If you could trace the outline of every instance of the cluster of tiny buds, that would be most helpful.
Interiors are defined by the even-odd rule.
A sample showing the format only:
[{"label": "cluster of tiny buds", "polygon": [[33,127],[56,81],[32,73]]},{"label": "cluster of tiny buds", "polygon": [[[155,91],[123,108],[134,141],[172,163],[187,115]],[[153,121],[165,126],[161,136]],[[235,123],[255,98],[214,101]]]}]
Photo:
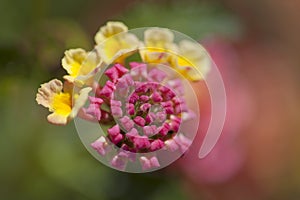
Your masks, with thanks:
[{"label": "cluster of tiny buds", "polygon": [[[103,87],[97,86],[94,97],[89,97],[90,102],[89,107],[84,109],[85,115],[92,116],[97,122],[101,123],[113,118],[113,125],[107,130],[107,136],[102,136],[90,145],[101,155],[104,156],[111,150],[111,146],[115,146],[120,149],[119,153],[111,158],[111,165],[118,168],[125,168],[126,162],[135,159],[131,155],[138,153],[151,153],[163,149],[173,151],[179,150],[185,152],[191,143],[191,140],[184,136],[180,131],[181,122],[193,118],[193,113],[188,108],[184,98],[184,88],[180,79],[166,80],[166,73],[156,68],[148,70],[148,66],[143,63],[131,62],[129,70],[120,64],[115,64],[104,72],[108,79]],[[143,169],[145,170],[160,166],[159,162],[156,156],[141,156],[139,159]]]}]

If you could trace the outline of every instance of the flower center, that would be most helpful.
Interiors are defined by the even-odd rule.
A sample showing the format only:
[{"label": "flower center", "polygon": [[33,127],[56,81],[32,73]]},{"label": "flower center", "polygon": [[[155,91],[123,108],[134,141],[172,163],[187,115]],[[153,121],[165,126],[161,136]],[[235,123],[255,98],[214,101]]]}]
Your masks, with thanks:
[{"label": "flower center", "polygon": [[[113,142],[122,148],[134,152],[146,152],[158,150],[163,147],[163,142],[177,134],[181,123],[181,106],[180,101],[175,92],[169,87],[152,80],[143,79],[135,73],[131,74],[127,74],[119,78],[115,85],[115,89],[112,94],[111,107],[112,114],[115,119],[117,126],[121,129],[115,132],[120,132],[115,136],[111,136]],[[141,70],[140,74],[144,74]]]}]

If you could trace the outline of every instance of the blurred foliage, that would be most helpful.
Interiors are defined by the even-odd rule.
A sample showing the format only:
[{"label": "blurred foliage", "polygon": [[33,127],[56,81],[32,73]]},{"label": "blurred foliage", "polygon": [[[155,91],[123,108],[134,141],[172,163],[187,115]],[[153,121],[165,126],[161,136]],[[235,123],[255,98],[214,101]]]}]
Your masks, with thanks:
[{"label": "blurred foliage", "polygon": [[[39,84],[54,77],[59,77],[65,72],[60,66],[60,60],[65,49],[77,47],[91,49],[93,44],[93,37],[82,28],[89,13],[96,21],[98,16],[86,9],[93,4],[98,5],[96,0],[87,1],[81,0],[74,1],[68,0],[29,0],[25,1],[13,0],[0,0],[0,22],[1,26],[0,43],[0,108],[1,112],[0,141],[0,161],[0,177],[1,181],[0,190],[2,199],[99,199],[103,200],[126,199],[164,200],[171,199],[187,199],[178,178],[171,175],[167,169],[159,172],[147,174],[126,174],[107,168],[94,159],[85,149],[76,133],[73,122],[63,128],[51,125],[46,122],[47,111],[35,103],[35,94]],[[130,28],[145,26],[165,26],[183,32],[197,39],[204,37],[209,33],[216,33],[225,35],[238,34],[238,22],[218,5],[206,3],[167,1],[161,3],[151,1],[130,3],[121,13],[113,13],[100,21],[111,19],[121,19],[127,23]],[[99,12],[104,11],[106,7],[99,7]],[[90,27],[96,31],[99,27]],[[115,3],[120,1],[111,1],[110,4]]]},{"label": "blurred foliage", "polygon": [[136,3],[136,5],[126,11],[122,15],[123,19],[130,28],[141,27],[147,27],[156,26],[169,28],[184,33],[197,40],[214,35],[221,35],[229,37],[238,37],[241,32],[241,27],[239,21],[232,15],[224,10],[224,8],[219,4],[207,1],[207,2],[188,0],[186,1],[168,1],[160,3],[154,3],[156,2],[142,4]]}]

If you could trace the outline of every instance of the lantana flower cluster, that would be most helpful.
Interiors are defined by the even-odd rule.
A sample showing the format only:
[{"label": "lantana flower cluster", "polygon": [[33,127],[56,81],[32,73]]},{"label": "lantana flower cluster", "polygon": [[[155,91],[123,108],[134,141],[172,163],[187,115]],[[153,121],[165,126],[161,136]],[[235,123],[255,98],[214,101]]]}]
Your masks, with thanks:
[{"label": "lantana flower cluster", "polygon": [[[202,47],[184,39],[178,43],[174,43],[174,36],[172,32],[163,28],[149,28],[144,33],[144,41],[139,40],[137,36],[129,32],[127,27],[121,22],[108,22],[105,26],[101,27],[95,37],[96,44],[94,49],[88,52],[80,48],[67,50],[62,60],[62,66],[68,74],[63,76],[64,82],[55,79],[41,85],[36,96],[36,102],[49,109],[51,113],[47,118],[50,123],[61,125],[65,125],[77,116],[88,121],[97,123],[107,127],[107,132],[102,133],[90,146],[101,156],[108,156],[111,166],[122,170],[126,168],[127,162],[139,160],[142,169],[147,170],[160,167],[160,161],[154,152],[163,151],[178,151],[185,153],[192,141],[179,129],[184,122],[194,118],[195,114],[187,104],[183,80],[194,81],[199,81],[208,73],[210,66],[210,61]],[[170,76],[161,66],[166,67],[180,75]],[[104,73],[100,80],[96,80],[96,74]],[[111,154],[113,148],[118,149],[117,153]],[[127,61],[129,57],[135,61]],[[138,58],[134,57],[138,53]]]}]

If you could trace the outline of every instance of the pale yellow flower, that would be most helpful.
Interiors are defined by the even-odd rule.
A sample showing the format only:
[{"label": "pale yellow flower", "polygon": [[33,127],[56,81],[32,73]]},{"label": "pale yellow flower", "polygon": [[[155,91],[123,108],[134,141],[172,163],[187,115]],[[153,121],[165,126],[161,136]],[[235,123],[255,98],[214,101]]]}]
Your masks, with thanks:
[{"label": "pale yellow flower", "polygon": [[96,44],[99,44],[106,40],[108,38],[114,35],[122,32],[126,32],[128,31],[128,27],[124,24],[121,22],[117,22],[109,21],[111,22],[106,22],[108,23],[104,26],[100,27],[99,31],[97,32],[95,36],[95,40]]},{"label": "pale yellow flower", "polygon": [[140,53],[142,58],[144,62],[150,63],[167,64],[173,68],[179,73],[183,75],[186,78],[192,81],[197,81],[203,79],[207,74],[210,68],[210,59],[205,50],[200,44],[191,41],[185,40],[180,41],[178,45],[174,43],[174,34],[170,30],[163,28],[150,28],[145,31],[144,36],[144,47],[140,48]]},{"label": "pale yellow flower", "polygon": [[207,75],[211,67],[211,61],[209,56],[205,49],[199,44],[192,41],[187,40],[183,40],[179,42],[179,55],[177,60],[178,62],[178,69],[183,72],[186,77],[193,81],[195,81],[200,80]]},{"label": "pale yellow flower", "polygon": [[104,62],[106,63],[110,63],[116,60],[121,62],[124,58],[124,54],[127,54],[131,52],[136,51],[138,47],[140,44],[140,42],[137,37],[133,34],[127,32],[128,30],[127,26],[125,25],[121,22],[108,22],[105,26],[101,27],[95,36],[95,41],[97,45],[96,48]]},{"label": "pale yellow flower", "polygon": [[177,48],[175,44],[173,43],[174,37],[173,33],[169,30],[164,28],[148,28],[144,33],[144,44],[140,49],[140,54],[144,62],[151,63],[162,63],[160,64],[168,63],[172,63],[174,62],[174,58],[172,57],[172,53],[176,52]]},{"label": "pale yellow flower", "polygon": [[63,77],[70,82],[75,83],[82,85],[84,84],[84,76],[87,76],[96,69],[99,65],[101,61],[100,57],[96,51],[87,52],[83,49],[79,48],[75,49],[72,49],[65,51],[65,55],[63,59],[62,60],[62,65],[64,69],[69,73]]},{"label": "pale yellow flower", "polygon": [[154,48],[152,47],[158,48],[170,50],[173,46],[174,37],[173,33],[169,30],[164,28],[149,28],[144,32],[144,36],[145,46],[147,47]]},{"label": "pale yellow flower", "polygon": [[36,96],[36,100],[38,104],[42,105],[47,108],[52,112],[47,118],[49,122],[55,124],[60,125],[64,125],[76,116],[80,109],[85,103],[88,98],[88,94],[92,89],[89,87],[80,90],[78,94],[72,95],[72,87],[64,86],[60,80],[54,79],[50,81],[41,85]]}]

